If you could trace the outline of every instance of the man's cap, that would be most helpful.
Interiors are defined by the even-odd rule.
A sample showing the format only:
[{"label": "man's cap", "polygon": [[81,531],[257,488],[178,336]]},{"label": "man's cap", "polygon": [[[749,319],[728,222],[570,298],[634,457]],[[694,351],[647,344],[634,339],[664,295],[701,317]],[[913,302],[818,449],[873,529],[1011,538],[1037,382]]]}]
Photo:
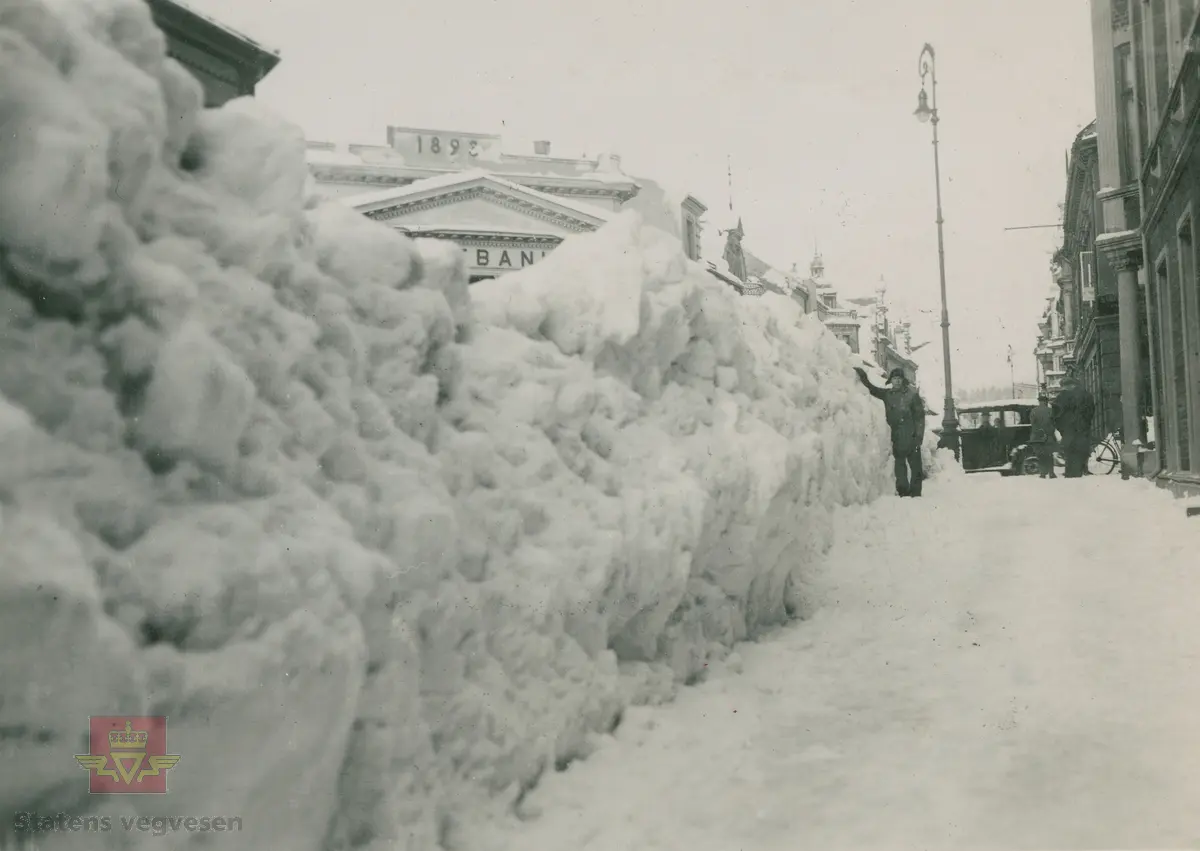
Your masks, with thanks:
[{"label": "man's cap", "polygon": [[902,378],[906,378],[904,371],[901,368],[897,367],[891,370],[888,375],[888,379],[889,381],[897,377]]},{"label": "man's cap", "polygon": [[1049,394],[1044,391],[1038,393],[1037,400],[1040,401],[1049,401]]}]

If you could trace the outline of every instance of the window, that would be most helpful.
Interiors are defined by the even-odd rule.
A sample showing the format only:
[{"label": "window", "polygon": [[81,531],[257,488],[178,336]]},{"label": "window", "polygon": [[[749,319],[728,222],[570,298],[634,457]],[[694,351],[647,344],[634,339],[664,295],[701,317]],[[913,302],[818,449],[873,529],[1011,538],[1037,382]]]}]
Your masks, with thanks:
[{"label": "window", "polygon": [[[1197,306],[1195,299],[1200,293],[1197,287],[1195,271],[1195,251],[1191,216],[1187,214],[1178,227],[1178,264],[1179,274],[1178,289],[1181,308],[1173,317],[1182,330],[1179,354],[1181,365],[1176,383],[1176,391],[1179,396],[1175,403],[1182,416],[1179,435],[1181,444],[1188,444],[1192,437],[1188,425],[1194,424],[1193,409],[1200,400],[1194,392],[1195,379],[1200,377],[1200,341],[1194,324]],[[1191,464],[1185,466],[1181,457],[1181,469],[1192,470]],[[1195,454],[1189,451],[1188,460]]]},{"label": "window", "polygon": [[1139,159],[1137,167],[1140,173],[1142,158],[1149,145],[1149,113],[1147,93],[1147,59],[1145,15],[1146,7],[1145,2],[1132,2],[1130,8],[1132,25],[1131,36],[1133,47],[1133,69],[1132,80],[1135,90],[1137,109],[1137,119],[1136,128],[1138,143],[1137,147]]},{"label": "window", "polygon": [[1140,395],[1138,402],[1139,417],[1142,421],[1142,431],[1141,436],[1144,441],[1148,439],[1146,418],[1154,416],[1153,385],[1150,369],[1151,359],[1151,351],[1149,338],[1146,275],[1146,269],[1138,269],[1139,286],[1138,291],[1138,323],[1137,330],[1139,354],[1139,361],[1141,365],[1141,373],[1139,377]]},{"label": "window", "polygon": [[1186,49],[1194,12],[1194,0],[1175,0],[1175,9],[1176,15],[1169,28],[1171,43],[1170,69],[1172,82],[1180,69]]},{"label": "window", "polygon": [[1094,252],[1080,252],[1080,279],[1081,285],[1080,290],[1082,302],[1086,304],[1095,302]]},{"label": "window", "polygon": [[1163,419],[1165,430],[1176,450],[1179,471],[1187,471],[1191,469],[1190,448],[1190,420],[1188,408],[1187,359],[1183,300],[1184,286],[1183,281],[1171,279],[1169,266],[1165,257],[1159,264],[1158,277],[1161,318],[1160,322],[1164,333],[1162,345],[1165,372],[1162,384],[1172,391],[1163,395],[1166,402]]},{"label": "window", "polygon": [[685,253],[688,258],[694,261],[700,259],[696,255],[696,250],[695,223],[693,218],[685,213],[684,218],[684,243]]},{"label": "window", "polygon": [[1162,467],[1166,467],[1166,446],[1170,429],[1165,397],[1164,349],[1166,345],[1162,334],[1164,323],[1162,312],[1165,306],[1160,297],[1167,281],[1166,259],[1162,259],[1156,268],[1154,278],[1148,285],[1148,306],[1151,341],[1150,345],[1153,353],[1154,381],[1154,398],[1156,410],[1156,434],[1159,462]]},{"label": "window", "polygon": [[1168,38],[1168,19],[1166,5],[1166,0],[1149,0],[1149,68],[1152,72],[1151,78],[1153,85],[1153,102],[1155,106],[1155,122],[1156,127],[1165,114],[1165,110],[1171,87],[1170,70],[1170,47]]},{"label": "window", "polygon": [[1115,53],[1115,65],[1117,80],[1118,107],[1117,112],[1118,156],[1122,186],[1136,183],[1139,170],[1139,158],[1137,140],[1138,115],[1132,52],[1129,42],[1117,46]]},{"label": "window", "polygon": [[806,314],[811,313],[811,306],[809,300],[809,295],[806,289],[801,286],[797,286],[792,289],[792,297],[801,305],[802,311]]}]

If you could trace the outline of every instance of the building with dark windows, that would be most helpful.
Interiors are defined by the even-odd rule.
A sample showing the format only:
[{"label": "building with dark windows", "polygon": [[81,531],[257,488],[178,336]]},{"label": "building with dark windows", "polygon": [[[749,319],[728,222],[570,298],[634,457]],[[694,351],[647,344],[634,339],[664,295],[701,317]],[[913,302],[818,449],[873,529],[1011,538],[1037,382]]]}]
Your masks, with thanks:
[{"label": "building with dark windows", "polygon": [[217,21],[174,0],[147,0],[155,23],[166,37],[169,55],[188,69],[203,86],[206,107],[216,107],[235,97],[253,95],[258,84],[280,61],[280,55]]},{"label": "building with dark windows", "polygon": [[1102,188],[1097,123],[1093,121],[1076,136],[1068,157],[1067,189],[1063,209],[1064,242],[1055,259],[1057,268],[1055,278],[1062,291],[1061,301],[1065,323],[1065,344],[1059,366],[1077,376],[1097,401],[1093,429],[1094,436],[1101,437],[1122,429],[1121,354],[1120,350],[1117,272],[1107,256],[1096,251],[1097,235],[1104,230],[1103,207],[1097,196]]},{"label": "building with dark windows", "polygon": [[1179,493],[1200,492],[1200,280],[1197,276],[1196,217],[1200,212],[1200,151],[1197,147],[1200,118],[1200,36],[1198,25],[1199,0],[1093,0],[1093,38],[1096,72],[1101,190],[1097,195],[1105,225],[1096,246],[1116,271],[1121,351],[1121,385],[1126,435],[1155,441],[1151,465],[1159,483]]}]

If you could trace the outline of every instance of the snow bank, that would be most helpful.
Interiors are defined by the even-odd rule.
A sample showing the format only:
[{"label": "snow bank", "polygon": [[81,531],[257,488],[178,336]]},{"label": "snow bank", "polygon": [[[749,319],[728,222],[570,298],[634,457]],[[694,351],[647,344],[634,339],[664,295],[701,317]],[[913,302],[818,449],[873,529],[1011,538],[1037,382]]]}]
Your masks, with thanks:
[{"label": "snow bank", "polygon": [[[787,298],[741,299],[682,256],[677,242],[626,214],[598,233],[569,241],[541,265],[467,291],[460,251],[446,243],[414,242],[307,192],[304,138],[248,99],[204,112],[198,85],[171,59],[140,0],[6,2],[0,9],[0,101],[10,133],[0,143],[0,721],[0,756],[22,769],[0,782],[0,809],[119,815],[243,814],[244,830],[220,839],[228,849],[457,848],[460,823],[510,812],[540,775],[581,755],[630,703],[663,699],[733,644],[785,619],[797,603],[797,578],[828,544],[832,510],[872,499],[889,487],[882,413],[857,384],[841,345]],[[170,751],[182,755],[166,796],[90,797],[74,757],[90,714],[167,714]],[[116,831],[94,840],[131,848],[140,836]],[[39,847],[64,848],[76,838],[48,833]],[[156,848],[181,847],[183,835],[148,839]]]},{"label": "snow bank", "polygon": [[964,475],[961,464],[954,456],[952,451],[938,447],[940,437],[927,427],[924,441],[922,447],[922,455],[923,469],[928,480],[951,478]]}]

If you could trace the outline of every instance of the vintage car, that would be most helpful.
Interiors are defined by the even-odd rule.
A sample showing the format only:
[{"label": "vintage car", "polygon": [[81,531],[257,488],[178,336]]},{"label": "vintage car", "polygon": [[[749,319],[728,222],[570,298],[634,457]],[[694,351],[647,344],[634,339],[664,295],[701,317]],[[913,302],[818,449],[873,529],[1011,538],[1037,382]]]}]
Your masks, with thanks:
[{"label": "vintage car", "polygon": [[[1038,474],[1037,458],[1028,443],[1031,431],[1031,413],[1038,403],[1031,399],[1003,399],[960,404],[958,408],[960,455],[963,470],[968,473],[991,472],[1007,475]],[[1062,461],[1056,452],[1056,465],[1061,467]]]}]

